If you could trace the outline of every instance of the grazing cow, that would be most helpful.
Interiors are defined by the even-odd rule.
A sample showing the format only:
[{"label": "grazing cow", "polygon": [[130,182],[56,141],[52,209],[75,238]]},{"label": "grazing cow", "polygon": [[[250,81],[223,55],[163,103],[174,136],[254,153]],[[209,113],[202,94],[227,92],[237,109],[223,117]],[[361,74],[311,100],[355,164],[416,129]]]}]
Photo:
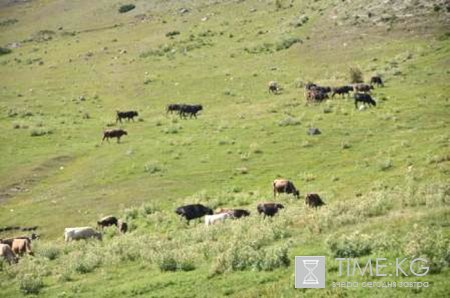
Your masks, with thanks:
[{"label": "grazing cow", "polygon": [[343,96],[342,97],[346,96],[344,95],[349,95],[350,91],[353,91],[353,87],[351,86],[341,86],[343,87],[338,87],[332,88],[332,94],[331,96],[333,99],[336,94]]},{"label": "grazing cow", "polygon": [[136,111],[126,111],[122,112],[120,111],[116,111],[117,115],[116,119],[116,123],[119,122],[123,123],[122,122],[122,119],[127,119],[129,121],[130,119],[134,121],[134,117],[136,117],[138,116],[138,112]]},{"label": "grazing cow", "polygon": [[29,241],[30,242],[33,240],[39,239],[39,235],[35,234],[37,233],[33,233],[29,236],[19,236],[11,238],[1,239],[0,238],[0,243],[2,243],[10,246],[11,247],[12,247],[13,241],[16,239],[25,239]]},{"label": "grazing cow", "polygon": [[227,208],[219,208],[215,210],[214,214],[226,213],[230,213],[233,212],[233,209]]},{"label": "grazing cow", "polygon": [[28,239],[19,239],[15,238],[12,244],[12,250],[16,255],[17,256],[21,256],[26,253],[30,254],[28,255],[33,255],[33,253],[31,249],[31,241]]},{"label": "grazing cow", "polygon": [[193,205],[188,205],[180,207],[179,207],[174,211],[183,218],[183,217],[187,220],[189,225],[190,220],[197,218],[203,217],[205,215],[211,215],[213,214],[213,210],[200,204],[191,204]]},{"label": "grazing cow", "polygon": [[13,252],[10,246],[6,244],[0,244],[0,257],[1,257],[6,260],[9,264],[16,263],[17,263],[17,258]]},{"label": "grazing cow", "polygon": [[370,91],[371,90],[375,88],[371,85],[366,84],[362,83],[357,84],[353,85],[353,91],[356,92],[360,92],[369,93]]},{"label": "grazing cow", "polygon": [[380,76],[373,76],[371,79],[370,83],[373,87],[373,85],[384,86],[384,84]]},{"label": "grazing cow", "polygon": [[185,105],[181,105],[180,108],[179,112],[180,118],[187,118],[187,115],[188,113],[191,119],[193,115],[196,119],[197,117],[197,113],[203,109],[202,105],[191,105],[183,104]]},{"label": "grazing cow", "polygon": [[112,138],[117,138],[117,143],[120,143],[120,138],[124,135],[128,135],[126,131],[122,129],[111,129],[113,130],[108,130],[104,131],[103,139],[102,140],[102,144],[105,139],[109,142],[109,139]]},{"label": "grazing cow", "polygon": [[95,238],[99,240],[102,240],[102,234],[91,227],[76,227],[74,228],[65,228],[64,233],[65,242],[67,242],[73,240],[87,239],[91,238]]},{"label": "grazing cow", "polygon": [[125,222],[121,220],[118,220],[118,228],[121,233],[126,233],[128,230],[128,224]]},{"label": "grazing cow", "polygon": [[318,194],[312,193],[308,193],[305,198],[305,204],[309,206],[309,207],[313,207],[316,208],[326,204],[322,201],[322,200]]},{"label": "grazing cow", "polygon": [[232,215],[233,218],[237,218],[238,219],[242,217],[250,216],[250,212],[244,209],[232,209],[224,208],[220,208],[215,211],[215,214],[227,213]]},{"label": "grazing cow", "polygon": [[245,217],[250,216],[250,212],[244,209],[234,209],[233,211],[232,209],[232,214],[233,218],[237,218],[238,219],[242,217]]},{"label": "grazing cow", "polygon": [[315,101],[319,102],[329,98],[328,94],[318,90],[319,89],[311,89],[306,92],[306,97],[307,101]]},{"label": "grazing cow", "polygon": [[273,182],[273,190],[274,198],[276,197],[277,193],[281,193],[292,194],[296,197],[299,198],[300,194],[300,192],[296,189],[294,185],[291,181],[284,179],[275,179]]},{"label": "grazing cow", "polygon": [[118,226],[118,220],[116,217],[112,216],[107,216],[105,217],[104,217],[98,221],[97,222],[98,227],[101,228],[102,228],[114,225],[117,226]]},{"label": "grazing cow", "polygon": [[332,91],[331,87],[327,87],[317,86],[318,85],[311,87],[310,91],[311,90],[314,90],[320,92],[320,93],[324,93],[326,94],[331,92]]},{"label": "grazing cow", "polygon": [[170,104],[166,106],[166,113],[167,115],[170,111],[171,115],[174,111],[179,111],[181,108],[182,104]]},{"label": "grazing cow", "polygon": [[355,104],[355,108],[358,108],[358,102],[362,102],[364,105],[367,104],[370,106],[372,106],[370,105],[376,106],[376,103],[369,94],[363,93],[356,93],[354,94]]},{"label": "grazing cow", "polygon": [[283,209],[285,207],[281,204],[275,203],[261,203],[257,205],[257,210],[259,214],[264,214],[264,217],[268,216],[271,217],[275,215],[279,210],[279,209]]},{"label": "grazing cow", "polygon": [[208,225],[206,226],[211,225],[217,222],[222,222],[226,220],[227,218],[231,218],[233,216],[229,213],[225,212],[226,213],[222,213],[210,215],[205,215],[205,224]]},{"label": "grazing cow", "polygon": [[269,93],[277,94],[280,89],[280,88],[277,82],[273,81],[270,81],[268,85],[268,89]]},{"label": "grazing cow", "polygon": [[305,90],[310,90],[315,87],[317,87],[317,84],[311,82],[307,82],[309,83],[305,84]]}]

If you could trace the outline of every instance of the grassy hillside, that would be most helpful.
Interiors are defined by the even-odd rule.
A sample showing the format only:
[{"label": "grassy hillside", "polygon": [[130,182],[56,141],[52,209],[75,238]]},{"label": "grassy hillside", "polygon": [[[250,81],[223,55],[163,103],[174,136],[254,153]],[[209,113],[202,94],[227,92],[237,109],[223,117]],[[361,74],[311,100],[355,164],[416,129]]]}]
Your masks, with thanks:
[{"label": "grassy hillside", "polygon": [[[383,295],[387,289],[362,290],[328,289],[303,291],[293,289],[293,256],[298,255],[326,255],[332,261],[337,244],[360,243],[370,246],[370,252],[360,257],[422,255],[434,261],[435,272],[418,280],[433,281],[430,289],[398,289],[388,292],[393,296],[418,295],[432,297],[444,296],[449,290],[449,147],[449,71],[450,67],[449,8],[443,1],[371,1],[131,1],[137,7],[128,13],[118,13],[121,1],[44,1],[0,1],[0,46],[12,51],[0,56],[0,226],[37,226],[42,239],[35,243],[36,257],[24,259],[16,266],[1,265],[0,282],[4,297],[20,296],[28,285],[43,282],[39,295],[51,297],[132,296],[253,296],[338,296]],[[378,106],[359,112],[351,99],[336,98],[320,104],[305,105],[303,86],[308,80],[332,87],[349,83],[349,67],[361,68],[365,81],[380,73],[386,85],[373,91]],[[316,211],[305,208],[303,202],[286,196],[279,199],[287,208],[271,221],[256,217],[256,203],[272,200],[271,182],[278,177],[291,178],[303,194],[317,191],[328,205]],[[252,211],[251,218],[211,227],[198,223],[189,226],[179,221],[173,211],[178,205],[197,202],[213,207],[243,207]],[[102,243],[89,242],[64,245],[62,238],[64,227],[94,225],[98,218],[112,213],[127,219],[133,231],[123,237],[110,230]],[[204,110],[197,119],[182,120],[176,115],[165,115],[165,105],[180,102],[203,104]],[[103,129],[119,126],[129,131],[120,144],[101,142]],[[115,110],[138,110],[140,120],[115,124]],[[267,92],[267,83],[275,79],[283,88],[281,94],[273,95]],[[328,283],[338,279],[335,264],[327,264]],[[307,136],[309,127],[319,127],[322,135]],[[175,272],[164,269],[174,262],[178,265]],[[3,238],[21,232],[1,232]],[[75,266],[78,260],[87,266]]]}]

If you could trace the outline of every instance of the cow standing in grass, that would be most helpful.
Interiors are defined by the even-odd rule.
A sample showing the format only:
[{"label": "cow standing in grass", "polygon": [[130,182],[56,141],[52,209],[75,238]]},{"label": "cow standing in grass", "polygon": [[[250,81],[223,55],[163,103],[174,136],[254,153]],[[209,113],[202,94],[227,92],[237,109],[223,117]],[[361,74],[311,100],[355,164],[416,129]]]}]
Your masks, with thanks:
[{"label": "cow standing in grass", "polygon": [[376,106],[376,103],[370,95],[365,93],[355,93],[354,96],[355,102],[355,106],[356,110],[358,107],[358,103],[361,102],[362,102],[364,106],[366,104],[370,106]]},{"label": "cow standing in grass", "polygon": [[181,108],[182,104],[170,104],[166,106],[166,114],[168,114],[170,112],[171,115],[173,112],[179,111]]},{"label": "cow standing in grass", "polygon": [[305,198],[305,204],[309,206],[310,207],[316,208],[326,204],[322,201],[322,200],[318,194],[312,193],[308,193]]},{"label": "cow standing in grass", "polygon": [[353,87],[351,86],[340,86],[342,87],[338,87],[332,88],[332,91],[331,98],[335,98],[333,97],[337,94],[342,96],[343,98],[346,94],[348,96],[351,91],[353,91]]},{"label": "cow standing in grass", "polygon": [[119,122],[120,122],[122,123],[122,119],[126,119],[129,121],[130,119],[134,121],[134,117],[136,117],[138,116],[138,112],[136,111],[126,111],[120,112],[122,111],[116,111],[117,114],[116,119],[116,123]]},{"label": "cow standing in grass", "polygon": [[294,185],[291,181],[284,179],[275,179],[273,182],[273,189],[274,199],[278,193],[281,193],[292,194],[297,198],[299,198],[300,194],[300,192],[296,189]]},{"label": "cow standing in grass", "polygon": [[0,244],[0,256],[10,264],[17,263],[17,258],[9,245],[1,243]]},{"label": "cow standing in grass", "polygon": [[189,225],[190,220],[202,217],[205,215],[211,215],[213,214],[213,210],[203,205],[199,204],[193,204],[191,205],[187,205],[179,207],[175,210],[175,213],[181,216],[181,218],[185,218],[188,222]]},{"label": "cow standing in grass", "polygon": [[353,90],[356,94],[356,92],[371,93],[369,92],[375,88],[371,85],[366,84],[362,83],[357,84],[353,85]]},{"label": "cow standing in grass", "polygon": [[264,218],[267,216],[271,217],[275,215],[279,210],[284,208],[285,207],[281,204],[277,203],[261,203],[257,205],[257,210],[259,214],[264,214]]},{"label": "cow standing in grass", "polygon": [[277,82],[273,81],[270,81],[268,85],[268,89],[269,93],[277,94],[279,92],[280,88]]},{"label": "cow standing in grass", "polygon": [[188,114],[191,119],[194,115],[195,118],[197,118],[197,113],[202,110],[203,110],[203,106],[201,105],[191,105],[183,104],[185,105],[181,105],[179,112],[180,118],[187,118],[187,116]]},{"label": "cow standing in grass", "polygon": [[384,84],[383,81],[380,76],[373,76],[371,79],[370,83],[373,87],[373,85],[382,86],[383,88]]},{"label": "cow standing in grass", "polygon": [[113,130],[108,130],[104,131],[103,135],[102,144],[105,139],[109,142],[109,139],[112,138],[117,138],[117,143],[120,143],[120,138],[125,135],[128,135],[126,131],[122,129],[111,129]]}]

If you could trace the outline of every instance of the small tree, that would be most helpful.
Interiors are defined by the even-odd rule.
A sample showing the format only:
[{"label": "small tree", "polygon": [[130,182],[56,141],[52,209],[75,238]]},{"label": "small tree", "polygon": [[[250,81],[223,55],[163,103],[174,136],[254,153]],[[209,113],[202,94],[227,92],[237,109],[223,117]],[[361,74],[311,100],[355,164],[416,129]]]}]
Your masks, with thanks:
[{"label": "small tree", "polygon": [[353,83],[362,83],[364,82],[363,78],[363,74],[361,70],[357,67],[351,67],[349,71],[350,78],[350,82]]}]

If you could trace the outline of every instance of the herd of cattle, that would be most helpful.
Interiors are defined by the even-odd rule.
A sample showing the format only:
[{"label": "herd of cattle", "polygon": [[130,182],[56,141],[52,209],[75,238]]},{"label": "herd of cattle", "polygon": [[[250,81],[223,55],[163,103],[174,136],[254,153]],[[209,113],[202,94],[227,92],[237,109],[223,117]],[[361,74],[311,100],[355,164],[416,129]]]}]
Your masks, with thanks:
[{"label": "herd of cattle", "polygon": [[[305,86],[305,97],[308,102],[320,102],[330,98],[329,94],[331,93],[331,98],[336,97],[334,95],[349,96],[352,91],[355,102],[355,108],[358,108],[358,103],[362,103],[363,105],[376,106],[376,102],[369,93],[373,90],[375,85],[380,86],[384,86],[383,79],[379,76],[372,76],[370,82],[370,84],[360,83],[336,87],[330,87],[320,86],[314,83],[307,83]],[[193,104],[195,105],[178,103],[176,104],[170,104],[166,106],[166,115],[176,112],[183,119],[191,118],[193,117],[197,118],[197,113],[203,110],[203,106],[199,104]],[[123,128],[104,130],[102,142],[107,139],[108,143],[110,138],[116,138],[119,144],[121,137],[129,134]],[[139,115],[137,111],[116,111],[116,123],[118,122],[122,123],[122,119],[132,120]],[[268,85],[268,89],[270,93],[277,94],[282,89],[276,81],[270,81]]]},{"label": "herd of cattle", "polygon": [[[320,102],[330,98],[329,93],[333,99],[335,95],[348,96],[353,92],[353,97],[355,101],[355,108],[358,108],[358,103],[366,104],[370,106],[376,106],[376,101],[370,96],[370,91],[373,90],[375,85],[380,86],[384,86],[383,79],[379,76],[373,76],[370,81],[370,84],[360,83],[336,87],[320,86],[314,83],[307,83],[305,86],[305,97],[308,102]],[[268,85],[268,92],[276,94],[282,89],[276,81],[270,81]]]},{"label": "herd of cattle", "polygon": [[[337,87],[326,87],[311,83],[305,84],[305,97],[308,102],[320,102],[329,98],[329,93],[333,99],[335,95],[349,96],[352,91],[355,102],[355,107],[358,108],[358,103],[361,103],[376,106],[376,103],[370,95],[370,91],[374,89],[374,85],[383,86],[383,82],[380,76],[375,76],[371,78],[370,84],[361,83]],[[215,213],[212,209],[200,204],[191,204],[176,208],[175,213],[183,219],[187,220],[188,225],[191,220],[203,217],[207,226],[230,219],[238,219],[244,217],[250,216],[250,211],[243,209],[239,209],[219,208]],[[126,233],[128,229],[127,223],[113,216],[106,216],[97,222],[98,230],[91,227],[80,227],[66,228],[64,231],[64,240],[67,242],[75,240],[94,238],[102,241],[103,234],[101,231],[104,227],[115,226],[122,233]],[[38,239],[38,235],[34,233],[30,236],[22,236],[5,239],[0,239],[0,256],[10,263],[16,263],[21,256],[25,254],[33,255],[31,244],[32,240]],[[177,104],[169,104],[166,108],[166,114],[176,112],[182,118],[193,117],[197,118],[197,113],[203,110],[202,105]],[[284,179],[277,179],[272,182],[274,198],[280,193],[291,194],[297,198],[300,198],[300,193],[291,181]],[[271,217],[277,214],[279,210],[285,208],[282,204],[273,202],[265,202],[257,205],[256,209],[259,215],[267,216]],[[325,204],[318,194],[310,193],[305,196],[305,204],[311,207],[317,208]],[[122,129],[113,129],[104,131],[102,142],[106,139],[109,143],[109,138],[117,138],[117,142],[120,143],[120,138],[128,133]],[[137,111],[117,111],[116,116],[116,122],[122,123],[122,119],[132,120],[139,115]],[[277,94],[281,89],[280,86],[274,81],[270,81],[268,86],[269,92]]]},{"label": "herd of cattle", "polygon": [[[212,225],[219,222],[223,222],[228,219],[237,219],[250,216],[250,211],[243,209],[219,208],[214,212],[212,209],[200,204],[191,204],[176,208],[175,213],[179,215],[181,219],[185,219],[189,225],[190,220],[204,217],[206,226]],[[76,240],[95,238],[94,239],[102,240],[103,236],[102,230],[106,227],[114,226],[122,233],[126,233],[128,229],[128,224],[122,220],[110,215],[102,218],[97,223],[97,229],[90,227],[73,227],[64,229],[64,241],[68,242]],[[18,258],[26,254],[33,255],[31,244],[32,240],[40,238],[34,233],[30,236],[21,236],[5,239],[0,239],[0,256],[10,264],[17,263]],[[272,182],[274,198],[280,193],[291,194],[297,198],[300,198],[300,193],[291,181],[284,179],[277,179]],[[265,202],[257,205],[256,209],[259,215],[267,216],[271,217],[277,214],[279,210],[285,208],[283,204],[272,202]],[[310,193],[305,196],[305,204],[311,207],[317,208],[325,204],[318,194]]]},{"label": "herd of cattle", "polygon": [[[166,108],[166,114],[170,113],[177,112],[181,119],[182,118],[187,119],[187,115],[190,118],[194,117],[197,118],[197,113],[203,110],[203,106],[198,104],[194,105],[186,104],[169,104]],[[109,142],[109,138],[116,138],[118,143],[120,143],[120,138],[123,136],[129,134],[125,130],[120,128],[116,129],[104,130],[103,135],[102,144],[105,139]],[[137,111],[116,111],[116,123],[118,122],[122,123],[122,119],[127,119],[128,121],[132,120],[139,115]]]}]

